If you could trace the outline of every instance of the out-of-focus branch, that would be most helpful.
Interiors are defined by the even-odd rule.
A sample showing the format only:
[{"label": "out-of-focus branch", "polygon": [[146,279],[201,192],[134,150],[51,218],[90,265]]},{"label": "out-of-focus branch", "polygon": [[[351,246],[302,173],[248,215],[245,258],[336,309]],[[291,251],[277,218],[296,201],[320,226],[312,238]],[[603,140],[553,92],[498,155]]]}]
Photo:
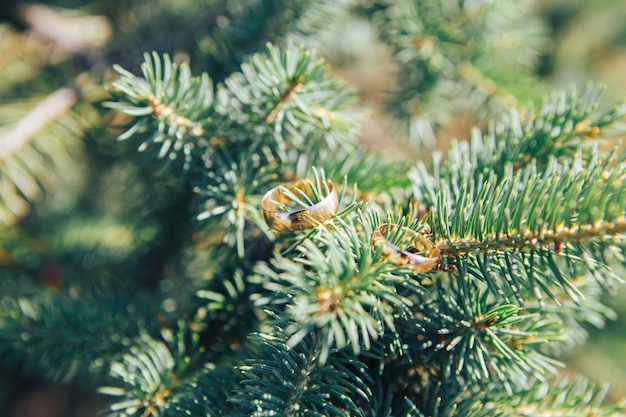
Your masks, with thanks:
[{"label": "out-of-focus branch", "polygon": [[39,130],[62,114],[74,105],[78,99],[78,93],[76,89],[68,87],[64,87],[55,91],[44,99],[21,119],[17,123],[7,134],[0,138],[0,163],[7,157],[18,150],[32,139]]},{"label": "out-of-focus branch", "polygon": [[[29,2],[19,5],[18,12],[21,22],[35,34],[51,43],[53,47],[51,60],[61,60],[70,57],[78,58],[89,71],[98,63],[108,68],[114,63],[124,66],[129,66],[137,57],[136,47],[129,50],[127,43],[122,43],[122,49],[112,49],[101,54],[97,51],[111,39],[113,30],[107,18],[103,16],[87,16],[67,17],[44,5]],[[146,51],[167,52],[166,49],[175,50],[178,45],[187,43],[193,39],[199,30],[210,30],[215,27],[220,13],[213,12],[198,16],[185,22],[181,26],[169,28],[158,36],[150,38],[150,41],[141,45],[142,52]]]},{"label": "out-of-focus branch", "polygon": [[103,46],[110,38],[112,34],[111,26],[104,16],[81,16],[71,17],[63,16],[47,6],[34,3],[26,3],[18,6],[18,12],[23,22],[34,34],[51,42],[55,52],[60,53],[63,57],[84,54],[94,48]]}]

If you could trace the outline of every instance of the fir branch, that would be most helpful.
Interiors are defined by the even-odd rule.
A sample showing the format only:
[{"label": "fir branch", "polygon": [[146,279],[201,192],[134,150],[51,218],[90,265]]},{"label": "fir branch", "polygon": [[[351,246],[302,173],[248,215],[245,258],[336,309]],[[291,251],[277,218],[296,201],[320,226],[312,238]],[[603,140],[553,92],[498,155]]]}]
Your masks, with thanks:
[{"label": "fir branch", "polygon": [[42,128],[60,115],[64,113],[76,103],[77,99],[77,95],[75,90],[68,88],[62,88],[54,92],[44,99],[14,126],[12,130],[6,133],[0,142],[0,163],[14,153],[27,144],[35,135]]},{"label": "fir branch", "polygon": [[556,92],[543,99],[540,109],[536,111],[532,105],[522,110],[512,109],[505,115],[492,121],[484,134],[474,128],[469,141],[454,141],[446,159],[438,152],[433,157],[433,166],[429,169],[424,162],[419,162],[409,175],[412,180],[415,197],[428,206],[436,205],[438,190],[442,181],[450,183],[452,190],[456,196],[467,181],[479,181],[481,176],[494,174],[497,182],[501,181],[507,164],[511,164],[516,170],[520,170],[532,163],[536,163],[540,169],[545,169],[551,157],[570,164],[580,149],[590,150],[594,147],[597,139],[618,134],[626,113],[626,104],[617,104],[601,112],[596,111],[603,88],[589,84],[579,92],[575,87],[566,91]]},{"label": "fir branch", "polygon": [[113,82],[111,93],[116,100],[104,104],[134,118],[126,125],[126,131],[119,136],[120,140],[133,139],[142,141],[138,147],[140,151],[156,152],[156,157],[174,159],[183,157],[185,169],[189,169],[193,161],[209,144],[211,132],[211,122],[210,117],[213,113],[213,86],[211,80],[206,73],[194,78],[187,62],[180,65],[172,62],[167,53],[162,56],[145,54],[142,66],[143,79],[138,77],[118,66],[114,67],[121,77]]},{"label": "fir branch", "polygon": [[596,239],[605,239],[623,234],[626,230],[626,219],[619,215],[613,222],[597,221],[592,224],[576,225],[569,227],[562,225],[557,226],[556,230],[548,229],[538,233],[527,230],[516,234],[505,233],[499,236],[485,236],[481,241],[470,239],[448,239],[439,243],[436,247],[444,254],[453,258],[463,253],[469,253],[484,250],[492,250],[521,249],[543,247],[554,247],[558,253],[569,244]]},{"label": "fir branch", "polygon": [[553,160],[543,172],[538,172],[534,164],[514,175],[510,165],[506,175],[499,184],[493,175],[478,183],[469,180],[458,192],[451,192],[444,182],[439,194],[439,201],[431,219],[434,240],[443,257],[456,257],[469,253],[470,257],[460,257],[460,263],[470,261],[474,275],[485,281],[499,294],[503,295],[502,290],[496,289],[495,278],[491,276],[490,269],[505,276],[508,287],[517,293],[520,287],[529,288],[539,298],[542,291],[550,295],[550,287],[554,285],[564,288],[574,297],[578,297],[576,289],[569,282],[567,275],[575,277],[585,270],[591,272],[601,282],[607,282],[610,277],[619,279],[611,270],[607,256],[612,250],[622,251],[621,237],[626,227],[625,215],[626,199],[622,179],[626,172],[626,164],[622,155],[615,162],[610,157],[600,162],[596,151],[584,160],[580,155],[574,160],[572,166],[562,165]]},{"label": "fir branch", "polygon": [[372,385],[373,395],[368,406],[363,408],[364,415],[370,417],[415,417],[420,416],[419,411],[415,404],[406,396],[393,392],[393,384],[385,381],[379,376]]},{"label": "fir branch", "polygon": [[278,415],[288,417],[309,415],[313,416],[334,415],[339,416],[362,415],[357,403],[361,400],[368,401],[370,393],[359,374],[363,372],[363,365],[356,360],[336,354],[332,355],[325,361],[321,361],[322,340],[319,334],[311,333],[291,346],[287,340],[289,334],[279,326],[276,334],[256,334],[252,341],[257,345],[255,358],[246,360],[244,365],[239,367],[244,379],[232,399],[241,409],[232,416],[261,416]]},{"label": "fir branch", "polygon": [[315,149],[315,146],[324,145],[333,148],[351,145],[358,128],[354,120],[356,113],[350,108],[354,101],[354,93],[348,89],[337,79],[327,76],[323,61],[316,58],[312,52],[303,48],[289,47],[282,49],[268,44],[265,54],[254,54],[241,65],[241,73],[235,73],[225,80],[225,88],[220,90],[216,107],[217,111],[228,117],[239,127],[239,131],[255,135],[248,140],[258,145],[260,140],[271,144],[271,149],[278,155],[284,155],[286,148],[293,147],[301,151]]},{"label": "fir branch", "polygon": [[250,242],[258,238],[259,231],[267,232],[267,227],[259,210],[261,198],[272,186],[277,175],[275,167],[271,166],[267,167],[262,165],[262,159],[256,154],[241,160],[233,159],[237,155],[247,155],[243,152],[228,153],[216,150],[211,161],[215,166],[214,170],[208,171],[205,177],[195,185],[197,218],[207,230],[219,227],[223,232],[223,242],[236,249],[239,257],[244,259],[246,241]]},{"label": "fir branch", "polygon": [[400,326],[407,334],[401,334],[402,341],[408,344],[408,355],[416,355],[415,362],[441,367],[445,379],[459,379],[484,386],[495,378],[509,391],[514,391],[516,387],[527,386],[532,377],[543,381],[545,372],[555,372],[560,363],[540,353],[539,348],[545,344],[562,341],[561,322],[541,311],[530,312],[509,304],[496,302],[489,290],[480,288],[475,282],[469,281],[465,271],[461,269],[457,278],[449,283],[441,283],[432,288],[432,296],[422,302],[413,318],[409,319],[406,326]]},{"label": "fir branch", "polygon": [[[28,213],[31,203],[35,202],[47,190],[51,191],[57,189],[58,183],[72,184],[63,168],[80,169],[80,164],[73,159],[82,153],[82,147],[78,140],[83,128],[71,110],[78,100],[78,95],[75,89],[67,87],[55,91],[34,105],[29,102],[12,102],[2,107],[0,121],[0,224],[11,224],[17,219]],[[29,110],[21,112],[25,106]]]},{"label": "fir branch", "polygon": [[607,320],[617,320],[617,313],[603,302],[606,294],[606,289],[601,286],[596,279],[588,274],[579,276],[572,280],[572,284],[576,287],[578,293],[583,294],[583,298],[573,299],[566,290],[556,288],[550,289],[557,303],[544,303],[526,297],[524,304],[524,311],[549,316],[547,320],[562,323],[560,327],[562,341],[556,343],[551,343],[540,347],[541,352],[549,354],[554,357],[569,351],[574,347],[583,345],[587,340],[589,324],[599,329],[604,328]]},{"label": "fir branch", "polygon": [[458,407],[467,417],[480,417],[497,416],[510,417],[557,416],[613,416],[618,417],[626,414],[626,409],[623,405],[607,406],[602,404],[607,392],[607,387],[593,384],[582,378],[571,379],[565,377],[561,377],[555,380],[541,383],[532,389],[524,389],[513,394],[497,395],[482,395],[477,399],[467,399]]},{"label": "fir branch", "polygon": [[232,409],[232,403],[227,402],[232,393],[237,387],[240,380],[240,376],[235,366],[228,363],[222,365],[208,364],[196,379],[192,379],[182,387],[180,392],[169,407],[173,414],[193,417],[222,416],[226,415],[227,411]]},{"label": "fir branch", "polygon": [[[196,310],[194,318],[196,330],[207,335],[210,341],[206,346],[207,354],[222,355],[238,346],[244,345],[246,338],[251,332],[258,331],[259,327],[267,316],[255,306],[252,300],[259,289],[259,285],[251,282],[250,276],[240,268],[236,268],[228,277],[222,272],[213,277],[209,285],[204,284],[203,289],[197,291],[196,295],[201,306]],[[218,333],[213,332],[215,328],[223,329]]]},{"label": "fir branch", "polygon": [[[135,309],[135,305],[123,296],[100,294],[98,298],[75,291],[73,298],[59,294],[47,293],[40,293],[38,297],[21,298],[12,302],[4,301],[3,312],[0,318],[0,355],[4,367],[17,370],[26,375],[38,375],[55,382],[68,383],[72,381],[88,382],[101,380],[108,369],[109,364],[128,348],[135,336],[141,331],[154,331],[156,311],[143,310],[145,315],[135,315],[135,320],[128,321],[125,316]],[[48,337],[51,331],[56,337]]]},{"label": "fir branch", "polygon": [[[537,61],[537,52],[545,42],[542,25],[523,12],[519,2],[493,2],[482,1],[449,5],[441,3],[416,3],[410,0],[390,1],[370,1],[368,12],[378,27],[381,40],[391,47],[398,67],[398,80],[401,87],[388,101],[387,110],[397,118],[401,132],[420,144],[434,143],[436,130],[444,124],[451,113],[473,113],[473,122],[479,121],[486,113],[485,109],[495,112],[509,108],[516,103],[518,93],[528,95],[524,87],[529,90],[535,84],[530,70]],[[515,42],[519,38],[524,38],[525,42]]]},{"label": "fir branch", "polygon": [[171,387],[177,378],[173,373],[174,359],[165,345],[154,340],[146,339],[144,345],[131,348],[130,353],[123,356],[123,362],[114,362],[111,367],[112,376],[123,380],[131,389],[126,389],[111,387],[100,387],[99,392],[106,394],[119,396],[124,395],[126,399],[111,404],[108,408],[112,411],[111,417],[120,411],[124,416],[141,415],[159,415],[171,400]]},{"label": "fir branch", "polygon": [[403,274],[406,270],[388,262],[381,262],[381,249],[372,245],[370,241],[371,231],[366,223],[358,227],[353,223],[345,223],[333,232],[322,229],[313,240],[303,240],[296,248],[296,255],[293,259],[278,255],[272,262],[273,269],[262,263],[257,269],[257,273],[264,282],[264,287],[271,292],[266,296],[259,296],[257,303],[286,305],[286,312],[297,325],[289,328],[291,335],[288,345],[294,345],[311,331],[320,331],[322,341],[320,360],[324,364],[332,349],[350,346],[356,354],[362,349],[369,350],[372,340],[376,340],[388,329],[395,330],[395,317],[406,313],[413,301],[400,293],[397,288],[404,287],[412,292],[418,291],[418,285]]},{"label": "fir branch", "polygon": [[476,390],[467,385],[457,392],[458,386],[453,386],[441,381],[421,387],[421,392],[414,394],[406,399],[407,404],[405,413],[395,415],[423,417],[430,416],[452,417],[461,415],[471,417],[489,417],[502,416],[506,417],[585,416],[609,416],[620,417],[624,415],[624,405],[603,405],[608,387],[591,383],[583,378],[569,378],[562,375],[547,381],[533,381],[533,388],[519,389],[512,393],[504,391],[499,383],[493,382],[481,390]]},{"label": "fir branch", "polygon": [[[198,335],[184,330],[175,331],[164,329],[161,334],[163,340],[157,340],[144,334],[139,342],[133,346],[122,356],[121,360],[113,362],[110,368],[111,376],[123,386],[103,386],[98,389],[102,393],[122,398],[110,404],[107,408],[111,415],[136,416],[160,415],[172,410],[180,411],[188,402],[184,400],[189,393],[190,386],[204,373],[209,373],[214,366],[206,368],[203,362],[203,350],[199,344]],[[214,400],[221,396],[215,393]],[[208,404],[208,408],[213,408]]]},{"label": "fir branch", "polygon": [[120,138],[140,137],[146,132],[152,132],[147,139],[141,139],[140,151],[155,149],[159,158],[184,156],[186,168],[190,168],[194,160],[198,162],[202,153],[207,168],[212,171],[217,161],[212,158],[214,147],[227,153],[226,161],[239,158],[240,150],[256,151],[264,163],[273,163],[276,155],[284,159],[287,148],[309,151],[322,146],[351,146],[358,128],[351,107],[355,95],[339,81],[326,75],[323,62],[315,58],[313,53],[302,48],[289,47],[284,50],[269,45],[266,54],[256,54],[242,64],[241,73],[234,73],[217,88],[215,108],[213,105],[213,89],[208,76],[192,77],[187,63],[177,67],[166,54],[162,59],[157,55],[147,56],[142,68],[144,77],[140,78],[116,66],[121,77],[113,83],[113,94],[117,101],[106,104],[134,118]]}]

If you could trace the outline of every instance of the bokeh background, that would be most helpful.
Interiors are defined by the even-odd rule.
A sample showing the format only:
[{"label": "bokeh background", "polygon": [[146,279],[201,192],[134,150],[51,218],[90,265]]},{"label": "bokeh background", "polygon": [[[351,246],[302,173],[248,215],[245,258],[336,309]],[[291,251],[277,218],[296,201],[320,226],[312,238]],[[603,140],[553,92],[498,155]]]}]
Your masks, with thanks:
[{"label": "bokeh background", "polygon": [[[77,81],[88,87],[83,90],[94,95],[94,102],[105,96],[100,83],[110,75],[109,63],[97,60],[106,48],[112,61],[131,68],[140,62],[142,53],[153,49],[168,50],[168,42],[190,35],[186,33],[168,33],[168,23],[189,19],[188,30],[202,24],[202,10],[215,0],[196,1],[60,0],[35,3],[18,0],[0,0],[0,102],[33,97],[49,83],[63,84],[68,75],[80,73],[80,68],[89,68],[93,76],[85,76]],[[607,89],[603,99],[603,106],[626,98],[626,0],[535,0],[530,10],[545,23],[547,42],[535,70],[545,89],[556,90],[593,81],[605,84]],[[361,98],[361,106],[368,109],[361,140],[364,146],[394,157],[406,156],[406,142],[392,135],[392,120],[381,109],[387,92],[395,87],[394,65],[389,50],[377,40],[374,26],[356,18],[326,37],[327,41],[320,46],[333,71],[355,86]],[[589,328],[589,342],[566,355],[571,370],[581,372],[596,381],[605,381],[611,384],[608,399],[613,402],[626,401],[626,285],[616,298],[606,302],[616,311],[616,319],[607,323],[604,329]],[[23,395],[11,405],[9,417],[59,417],[69,415],[94,415],[102,404],[99,398],[85,399],[78,408],[68,409],[72,395],[61,386],[52,386],[24,379]],[[451,140],[466,138],[471,124],[461,118],[455,118],[439,132],[436,147],[444,152]],[[132,37],[132,41],[110,45],[132,31],[139,19],[154,19],[152,30]],[[15,379],[0,375],[0,391],[10,392],[8,385]],[[3,106],[0,110],[0,124],[10,117]],[[177,51],[179,59],[186,58],[185,51]],[[75,184],[76,178],[66,178],[67,184]],[[46,272],[51,280],[55,276],[53,270]],[[42,66],[53,69],[42,74]],[[8,89],[7,84],[21,87]],[[423,156],[413,151],[414,158]]]}]

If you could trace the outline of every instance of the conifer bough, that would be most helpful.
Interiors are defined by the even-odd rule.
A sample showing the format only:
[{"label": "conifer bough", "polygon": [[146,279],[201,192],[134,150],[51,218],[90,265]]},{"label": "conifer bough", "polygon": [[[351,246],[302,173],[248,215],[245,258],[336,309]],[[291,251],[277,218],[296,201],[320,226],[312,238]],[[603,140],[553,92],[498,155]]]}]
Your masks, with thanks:
[{"label": "conifer bough", "polygon": [[[271,47],[242,65],[242,72],[214,87],[206,75],[193,79],[185,65],[179,74],[170,60],[147,55],[144,81],[123,70],[114,87],[118,102],[110,104],[132,117],[122,139],[133,139],[138,129],[159,132],[140,145],[140,150],[171,141],[167,151],[196,146],[202,150],[185,163],[209,179],[215,186],[195,188],[200,200],[214,207],[202,219],[232,212],[206,227],[211,233],[236,222],[242,262],[250,253],[252,242],[261,238],[274,247],[271,256],[243,267],[245,279],[238,283],[249,298],[237,301],[253,303],[256,335],[222,358],[207,354],[209,368],[226,372],[230,389],[218,396],[207,386],[192,395],[211,395],[216,403],[203,406],[220,415],[438,415],[456,409],[467,415],[516,414],[524,407],[543,407],[542,412],[587,408],[598,398],[596,387],[579,389],[581,382],[555,379],[555,384],[572,384],[568,396],[552,402],[541,402],[531,393],[542,388],[561,365],[554,355],[569,336],[563,324],[568,309],[583,305],[596,308],[601,317],[610,313],[591,301],[599,293],[588,290],[598,285],[608,291],[620,278],[616,269],[623,262],[626,198],[623,183],[626,173],[624,154],[601,152],[595,144],[602,133],[619,127],[626,109],[620,105],[599,114],[593,113],[600,91],[592,86],[547,97],[539,111],[529,108],[524,119],[515,111],[491,123],[485,135],[475,130],[470,141],[454,145],[446,160],[436,156],[432,164],[420,162],[410,171],[406,197],[381,205],[389,191],[382,187],[369,193],[366,201],[347,177],[341,182],[342,167],[325,150],[345,141],[334,153],[349,152],[354,122],[339,116],[349,109],[339,83],[323,77],[323,70],[307,49]],[[232,209],[219,205],[220,173],[234,172],[251,157],[259,161],[254,168],[263,174],[234,188]],[[143,400],[143,410],[178,408],[179,395],[190,395],[181,385],[154,374],[152,401]],[[200,328],[210,328],[209,315],[228,311],[227,298],[236,294],[202,291],[197,294],[207,302],[196,314]],[[291,151],[302,152],[309,149],[316,164],[315,179],[287,183],[292,172],[300,172]],[[340,201],[317,221],[312,221],[325,197],[341,189]],[[135,389],[106,389],[123,397],[110,410],[127,407]],[[186,378],[211,378],[212,371],[196,366],[184,371]],[[144,366],[139,363],[132,368],[122,364],[115,366],[117,375],[127,379]],[[325,169],[336,171],[336,183],[324,178]],[[264,188],[276,187],[264,196],[270,203],[259,204]],[[273,218],[285,214],[279,228]],[[594,411],[611,410],[594,404]],[[259,220],[261,207],[267,224]],[[304,220],[294,223],[295,213]]]},{"label": "conifer bough", "polygon": [[[514,60],[497,56],[501,20],[509,22],[511,2],[405,2],[371,1],[359,10],[380,25],[380,38],[391,48],[405,86],[390,99],[389,109],[421,137],[412,144],[422,143],[442,119],[428,119],[442,102],[467,110],[475,101],[492,116],[484,130],[474,129],[468,141],[454,142],[446,156],[436,153],[431,160],[395,162],[358,148],[359,116],[355,92],[333,75],[311,49],[284,41],[246,55],[232,74],[193,74],[191,65],[160,53],[146,53],[140,76],[119,66],[107,106],[115,111],[120,143],[117,168],[103,181],[133,192],[118,205],[104,197],[97,201],[128,221],[113,225],[125,247],[108,248],[100,228],[75,227],[45,240],[30,239],[31,230],[21,229],[0,236],[0,276],[22,277],[46,262],[46,251],[58,262],[72,259],[99,278],[89,285],[73,283],[68,293],[15,289],[21,297],[3,298],[0,316],[0,364],[6,368],[65,384],[96,385],[109,401],[105,412],[112,416],[438,416],[625,415],[623,406],[603,404],[607,389],[583,379],[560,376],[562,351],[585,338],[585,323],[600,326],[615,313],[602,302],[622,280],[626,259],[626,155],[613,143],[608,151],[601,141],[624,133],[625,104],[597,110],[601,89],[591,85],[550,95],[539,106],[495,112],[515,96],[496,82]],[[212,32],[213,63],[250,40],[231,23],[254,12],[275,13],[273,22],[304,18],[308,2],[288,2],[293,9],[229,3]],[[54,263],[40,275],[47,282],[56,282]],[[317,7],[333,12],[335,6],[325,2]],[[467,33],[475,42],[461,42]],[[92,210],[99,204],[82,202]]]}]

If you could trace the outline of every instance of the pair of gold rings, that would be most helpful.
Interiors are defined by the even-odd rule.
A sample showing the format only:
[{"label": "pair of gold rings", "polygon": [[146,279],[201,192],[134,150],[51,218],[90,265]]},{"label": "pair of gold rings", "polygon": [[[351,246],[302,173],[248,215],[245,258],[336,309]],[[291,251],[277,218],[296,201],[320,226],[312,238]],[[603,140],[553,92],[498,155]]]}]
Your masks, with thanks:
[{"label": "pair of gold rings", "polygon": [[338,208],[338,195],[330,181],[322,181],[326,186],[328,193],[316,203],[304,208],[292,211],[285,211],[284,207],[298,198],[298,193],[302,193],[310,201],[320,197],[314,188],[312,180],[300,179],[272,189],[266,193],[262,199],[261,208],[266,223],[274,231],[283,232],[301,230],[318,226],[323,223],[335,214]]},{"label": "pair of gold rings", "polygon": [[[338,207],[338,194],[330,181],[322,181],[326,192],[325,196],[320,195],[319,190],[315,189],[313,180],[299,179],[274,188],[267,192],[262,199],[261,208],[266,223],[273,230],[279,232],[286,232],[306,229],[318,226],[326,221],[336,214]],[[372,234],[371,241],[374,246],[382,246],[382,255],[396,265],[406,266],[414,272],[428,272],[440,266],[440,252],[433,242],[420,233],[405,226],[383,223],[378,226]],[[299,195],[309,202],[320,200],[304,208],[291,211],[286,209],[286,205],[300,199]],[[390,241],[386,236],[393,236],[392,240],[402,243],[407,249],[403,249]]]}]

